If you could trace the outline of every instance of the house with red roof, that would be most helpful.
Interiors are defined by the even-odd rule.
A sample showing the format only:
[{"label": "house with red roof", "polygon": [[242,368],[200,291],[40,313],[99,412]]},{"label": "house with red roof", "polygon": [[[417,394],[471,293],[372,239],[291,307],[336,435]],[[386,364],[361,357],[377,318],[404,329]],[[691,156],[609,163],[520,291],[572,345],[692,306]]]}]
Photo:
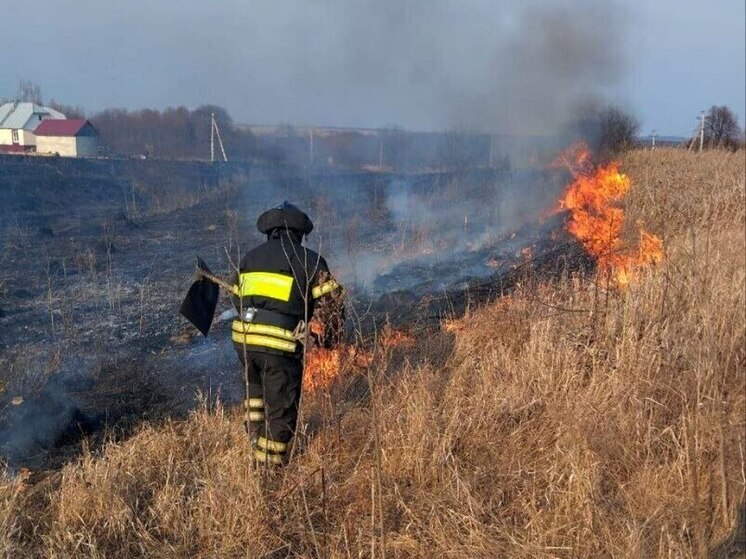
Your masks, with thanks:
[{"label": "house with red roof", "polygon": [[98,132],[88,120],[82,119],[50,119],[42,121],[35,129],[36,143],[36,152],[40,154],[53,154],[68,157],[95,157],[98,153]]},{"label": "house with red roof", "polygon": [[49,107],[29,102],[9,102],[0,105],[0,153],[27,153],[35,151],[36,142],[35,131],[39,124],[48,119],[66,119],[65,115]]}]

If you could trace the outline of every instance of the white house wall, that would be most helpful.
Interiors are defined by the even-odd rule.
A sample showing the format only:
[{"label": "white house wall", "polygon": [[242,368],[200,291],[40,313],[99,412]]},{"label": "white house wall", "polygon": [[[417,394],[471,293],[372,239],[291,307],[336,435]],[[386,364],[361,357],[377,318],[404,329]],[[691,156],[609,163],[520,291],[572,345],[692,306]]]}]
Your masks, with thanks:
[{"label": "white house wall", "polygon": [[98,141],[96,137],[84,136],[74,137],[38,136],[36,139],[36,151],[40,154],[56,154],[67,157],[95,157],[98,152]]},{"label": "white house wall", "polygon": [[26,146],[36,146],[37,139],[34,133],[27,130],[19,130],[19,144]]},{"label": "white house wall", "polygon": [[77,154],[77,138],[71,137],[37,136],[36,150],[39,154],[58,154],[61,156],[75,157]]},{"label": "white house wall", "polygon": [[36,137],[34,133],[21,129],[17,130],[18,136],[18,142],[13,142],[13,130],[11,129],[4,128],[0,130],[0,145],[10,145],[15,143],[22,146],[32,146],[36,145]]}]

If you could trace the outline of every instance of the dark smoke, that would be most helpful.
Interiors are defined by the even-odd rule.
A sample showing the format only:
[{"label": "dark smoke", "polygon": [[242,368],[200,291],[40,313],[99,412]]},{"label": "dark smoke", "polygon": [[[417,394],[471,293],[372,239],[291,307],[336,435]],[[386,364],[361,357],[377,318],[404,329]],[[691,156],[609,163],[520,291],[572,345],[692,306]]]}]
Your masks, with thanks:
[{"label": "dark smoke", "polygon": [[286,64],[309,95],[304,118],[319,122],[314,114],[324,99],[353,97],[335,107],[339,116],[325,115],[325,122],[359,123],[363,122],[394,123],[410,127],[439,128],[465,127],[514,134],[555,134],[578,99],[607,96],[619,82],[624,70],[624,34],[627,16],[616,2],[573,0],[502,2],[439,0],[385,0],[374,2],[359,0],[333,0],[311,4],[319,12],[316,21],[324,21],[319,38],[301,35],[281,47]]}]

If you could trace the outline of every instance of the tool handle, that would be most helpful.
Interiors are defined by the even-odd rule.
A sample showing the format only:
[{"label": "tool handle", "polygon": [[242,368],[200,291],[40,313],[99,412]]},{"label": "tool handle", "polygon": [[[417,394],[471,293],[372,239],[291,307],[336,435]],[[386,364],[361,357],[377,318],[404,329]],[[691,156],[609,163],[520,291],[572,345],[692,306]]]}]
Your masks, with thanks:
[{"label": "tool handle", "polygon": [[199,268],[196,269],[197,276],[200,276],[213,282],[224,289],[231,293],[233,292],[233,286],[221,278],[203,270]]}]

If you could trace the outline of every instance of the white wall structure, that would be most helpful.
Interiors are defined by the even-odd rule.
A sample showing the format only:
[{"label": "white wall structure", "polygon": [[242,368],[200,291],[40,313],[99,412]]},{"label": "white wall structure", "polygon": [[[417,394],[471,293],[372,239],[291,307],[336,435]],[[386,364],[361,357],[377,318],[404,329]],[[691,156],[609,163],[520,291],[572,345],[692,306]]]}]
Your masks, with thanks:
[{"label": "white wall structure", "polygon": [[98,153],[98,141],[96,137],[85,137],[38,136],[35,150],[40,154],[55,155],[66,157],[95,157]]},{"label": "white wall structure", "polygon": [[37,139],[36,149],[38,154],[58,155],[68,157],[77,157],[77,142],[75,137],[40,136]]},{"label": "white wall structure", "polygon": [[66,120],[65,115],[51,108],[28,102],[11,102],[0,105],[0,145],[22,147],[32,150],[36,143],[35,129],[45,120],[51,119],[60,120]]},{"label": "white wall structure", "polygon": [[56,155],[67,157],[95,157],[98,153],[98,133],[88,120],[79,119],[55,120],[51,119],[41,124],[36,131],[36,150],[37,154]]}]

